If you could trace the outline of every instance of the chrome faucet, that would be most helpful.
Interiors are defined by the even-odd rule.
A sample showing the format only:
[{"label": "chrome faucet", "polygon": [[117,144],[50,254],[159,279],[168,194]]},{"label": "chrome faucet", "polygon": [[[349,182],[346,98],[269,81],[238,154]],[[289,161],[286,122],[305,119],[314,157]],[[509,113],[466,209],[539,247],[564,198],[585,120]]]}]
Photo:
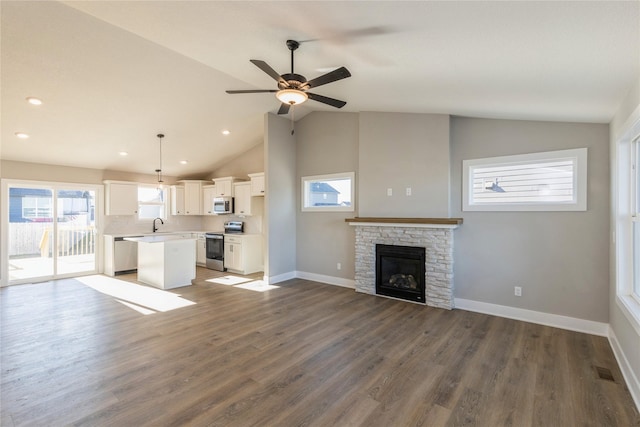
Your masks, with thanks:
[{"label": "chrome faucet", "polygon": [[160,220],[161,224],[165,224],[164,223],[162,219],[158,217],[153,220],[153,230],[154,234],[158,229],[156,226],[156,221],[159,220]]}]

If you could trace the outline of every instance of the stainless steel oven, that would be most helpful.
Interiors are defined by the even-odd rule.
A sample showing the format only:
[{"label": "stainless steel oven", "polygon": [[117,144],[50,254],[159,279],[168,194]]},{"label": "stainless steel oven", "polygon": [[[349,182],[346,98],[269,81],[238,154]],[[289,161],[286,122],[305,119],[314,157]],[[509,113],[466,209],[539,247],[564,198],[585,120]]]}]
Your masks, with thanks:
[{"label": "stainless steel oven", "polygon": [[206,268],[219,271],[226,271],[224,264],[224,233],[205,233],[206,245]]}]

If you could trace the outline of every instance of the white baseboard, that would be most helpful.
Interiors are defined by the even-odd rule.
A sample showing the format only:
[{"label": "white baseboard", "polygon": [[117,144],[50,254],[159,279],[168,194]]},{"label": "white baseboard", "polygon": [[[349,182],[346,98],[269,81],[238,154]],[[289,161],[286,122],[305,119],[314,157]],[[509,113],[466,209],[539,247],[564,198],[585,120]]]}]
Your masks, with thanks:
[{"label": "white baseboard", "polygon": [[630,363],[621,348],[613,329],[610,329],[609,334],[609,341],[618,364],[622,372],[625,381],[638,410],[640,412],[640,382],[633,370]]},{"label": "white baseboard", "polygon": [[518,320],[580,332],[601,336],[608,337],[610,329],[608,323],[597,322],[588,320],[524,309],[482,302],[471,300],[455,298],[455,308]]},{"label": "white baseboard", "polygon": [[296,271],[296,277],[299,278],[334,285],[348,288],[355,289],[355,281],[351,279],[347,279],[331,276],[312,273],[300,271]]},{"label": "white baseboard", "polygon": [[292,272],[288,272],[278,275],[274,276],[264,277],[265,282],[269,284],[274,284],[288,280],[296,278],[296,272],[294,271],[290,271]]}]

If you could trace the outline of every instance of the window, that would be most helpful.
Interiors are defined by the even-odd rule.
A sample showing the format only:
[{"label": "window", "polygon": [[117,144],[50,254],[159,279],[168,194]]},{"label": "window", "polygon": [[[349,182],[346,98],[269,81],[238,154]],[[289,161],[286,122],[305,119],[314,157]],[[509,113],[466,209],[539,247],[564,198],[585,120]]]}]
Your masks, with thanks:
[{"label": "window", "polygon": [[352,172],[314,176],[302,177],[302,211],[354,211],[354,173]]},{"label": "window", "polygon": [[463,211],[586,211],[587,155],[587,148],[577,149],[470,160],[463,161]]},{"label": "window", "polygon": [[156,186],[150,186],[138,185],[138,219],[144,220],[158,218],[166,219],[166,189]]},{"label": "window", "polygon": [[49,219],[52,217],[51,197],[24,197],[22,200],[22,217],[27,218],[32,220]]},{"label": "window", "polygon": [[640,174],[638,170],[640,163],[640,135],[632,142],[631,149],[631,174],[630,178],[631,196],[631,208],[630,212],[631,216],[632,228],[633,276],[632,294],[640,303]]},{"label": "window", "polygon": [[616,303],[638,334],[640,334],[640,208],[640,156],[640,119],[615,142],[615,169],[614,190],[616,194],[613,200],[614,205],[615,231],[613,238],[615,250]]}]

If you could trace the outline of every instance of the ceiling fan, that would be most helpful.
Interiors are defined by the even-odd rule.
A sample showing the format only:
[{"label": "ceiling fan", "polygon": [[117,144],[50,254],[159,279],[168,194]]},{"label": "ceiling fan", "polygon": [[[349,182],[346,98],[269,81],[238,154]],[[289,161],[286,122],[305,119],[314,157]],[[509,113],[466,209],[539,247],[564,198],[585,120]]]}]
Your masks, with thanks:
[{"label": "ceiling fan", "polygon": [[352,76],[344,66],[309,81],[304,76],[294,73],[294,51],[299,47],[300,43],[294,40],[287,40],[286,44],[291,53],[291,73],[284,74],[280,75],[264,61],[260,60],[249,60],[255,65],[267,74],[277,81],[278,90],[227,90],[226,92],[230,94],[261,93],[275,93],[277,98],[282,102],[277,114],[287,114],[291,106],[300,104],[309,99],[329,105],[338,108],[342,108],[347,102],[309,92],[307,90]]}]

